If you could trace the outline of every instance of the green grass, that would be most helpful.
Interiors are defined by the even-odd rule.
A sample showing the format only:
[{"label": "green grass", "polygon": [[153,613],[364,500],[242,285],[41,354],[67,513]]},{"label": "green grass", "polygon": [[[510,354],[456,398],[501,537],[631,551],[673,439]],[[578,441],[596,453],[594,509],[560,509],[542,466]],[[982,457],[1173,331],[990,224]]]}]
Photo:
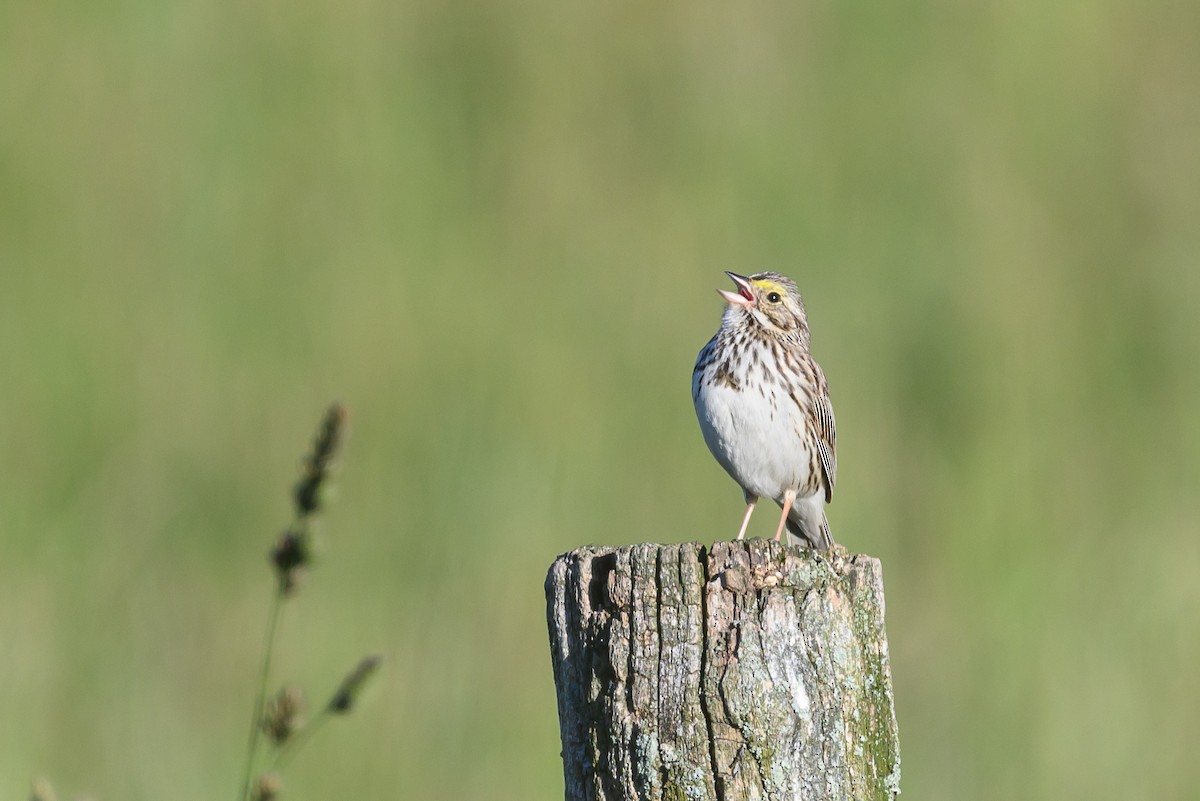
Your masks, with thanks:
[{"label": "green grass", "polygon": [[1200,658],[1200,422],[1200,268],[1200,9],[1181,2],[1013,3],[985,10],[953,4],[812,3],[789,6],[507,3],[17,3],[0,7],[0,710],[0,797],[20,798],[34,776],[47,775],[65,798],[85,791],[101,799],[234,798],[270,581],[264,554],[288,511],[288,488],[317,414],[335,397],[351,407],[352,429],[318,567],[284,622],[278,663],[319,697],[364,652],[388,657],[354,717],[332,721],[289,768],[287,798],[402,797],[450,801],[560,797],[558,737],[541,584],[553,556],[582,543],[721,539],[737,527],[741,496],[704,449],[687,396],[692,359],[718,323],[723,270],[780,269],[803,287],[839,419],[840,482],[830,518],[839,541],[884,559],[906,798],[927,799],[1183,798],[1199,781],[1196,663]]}]

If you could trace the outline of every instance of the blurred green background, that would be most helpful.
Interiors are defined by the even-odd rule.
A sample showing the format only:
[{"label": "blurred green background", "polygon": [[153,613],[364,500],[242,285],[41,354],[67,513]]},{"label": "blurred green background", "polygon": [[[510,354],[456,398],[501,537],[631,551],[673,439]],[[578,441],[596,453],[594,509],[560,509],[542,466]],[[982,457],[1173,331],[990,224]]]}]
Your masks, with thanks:
[{"label": "blurred green background", "polygon": [[271,581],[263,554],[288,517],[288,490],[325,404],[344,400],[354,421],[316,572],[284,616],[278,673],[323,698],[362,654],[380,650],[389,660],[353,717],[325,728],[287,772],[287,798],[549,799],[562,797],[556,712],[543,615],[543,574],[555,555],[584,543],[711,541],[735,532],[741,494],[705,451],[688,397],[693,358],[718,324],[723,271],[781,270],[801,283],[839,419],[840,484],[829,515],[840,542],[883,558],[906,799],[1186,798],[1200,782],[1200,493],[1200,5],[1185,2],[688,4],[483,2],[12,2],[0,5],[0,732],[0,797],[21,798],[33,776],[49,776],[61,795],[119,799],[234,797]]}]

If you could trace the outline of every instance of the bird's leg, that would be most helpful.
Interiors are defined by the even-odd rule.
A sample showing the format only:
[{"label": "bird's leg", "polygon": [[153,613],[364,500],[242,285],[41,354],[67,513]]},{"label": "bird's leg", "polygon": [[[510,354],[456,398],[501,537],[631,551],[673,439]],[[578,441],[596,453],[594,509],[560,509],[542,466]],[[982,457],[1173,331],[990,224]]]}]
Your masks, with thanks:
[{"label": "bird's leg", "polygon": [[785,527],[789,512],[793,504],[797,494],[796,490],[787,490],[784,495],[784,500],[782,508],[782,513],[778,528],[774,538],[775,541],[779,541]]},{"label": "bird's leg", "polygon": [[741,540],[743,539],[747,530],[750,519],[758,499],[757,496],[751,495],[747,492],[746,497],[747,508],[736,539]]}]

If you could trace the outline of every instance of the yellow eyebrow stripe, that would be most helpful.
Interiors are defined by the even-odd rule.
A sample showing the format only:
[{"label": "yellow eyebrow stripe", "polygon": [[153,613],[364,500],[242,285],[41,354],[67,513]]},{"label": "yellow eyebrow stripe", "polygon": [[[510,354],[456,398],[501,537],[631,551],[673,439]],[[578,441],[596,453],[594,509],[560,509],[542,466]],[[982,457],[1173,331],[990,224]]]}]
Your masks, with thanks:
[{"label": "yellow eyebrow stripe", "polygon": [[760,279],[752,281],[753,284],[766,292],[773,291],[777,292],[781,295],[787,295],[787,292],[785,288],[777,282],[765,279]]}]

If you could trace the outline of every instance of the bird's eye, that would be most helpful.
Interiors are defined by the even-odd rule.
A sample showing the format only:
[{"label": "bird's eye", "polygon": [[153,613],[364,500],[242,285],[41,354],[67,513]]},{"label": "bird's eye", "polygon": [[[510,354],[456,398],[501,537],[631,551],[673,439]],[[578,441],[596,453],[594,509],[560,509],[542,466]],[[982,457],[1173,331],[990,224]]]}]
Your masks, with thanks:
[{"label": "bird's eye", "polygon": [[777,292],[772,292],[767,295],[767,300],[772,303],[776,303],[780,302],[781,298],[780,294]]}]

